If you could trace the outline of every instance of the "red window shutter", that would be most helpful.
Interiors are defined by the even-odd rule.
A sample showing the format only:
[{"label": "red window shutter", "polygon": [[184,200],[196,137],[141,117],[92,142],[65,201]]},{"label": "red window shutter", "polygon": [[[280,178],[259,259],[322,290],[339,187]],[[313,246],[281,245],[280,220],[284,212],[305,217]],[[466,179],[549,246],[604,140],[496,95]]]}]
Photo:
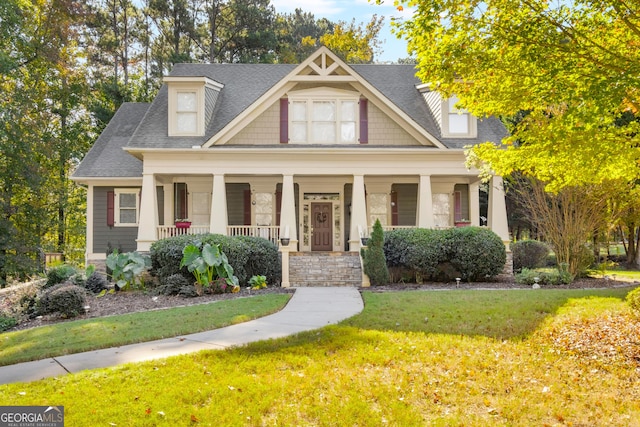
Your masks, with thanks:
[{"label": "red window shutter", "polygon": [[280,143],[287,144],[289,139],[288,136],[288,99],[283,97],[280,101]]},{"label": "red window shutter", "polygon": [[107,191],[107,226],[112,227],[114,226],[115,222],[115,210],[114,212],[115,206],[115,195],[114,191]]},{"label": "red window shutter", "polygon": [[282,191],[277,190],[276,193],[276,226],[280,226],[281,211],[282,207],[281,208],[282,202]]},{"label": "red window shutter", "polygon": [[462,209],[461,192],[459,191],[455,191],[454,194],[454,221],[458,222],[462,220]]},{"label": "red window shutter", "polygon": [[251,222],[251,191],[249,188],[248,190],[244,190],[244,206],[243,217],[244,225],[252,225]]},{"label": "red window shutter", "polygon": [[368,99],[360,99],[359,105],[360,135],[359,142],[362,144],[368,144]]}]

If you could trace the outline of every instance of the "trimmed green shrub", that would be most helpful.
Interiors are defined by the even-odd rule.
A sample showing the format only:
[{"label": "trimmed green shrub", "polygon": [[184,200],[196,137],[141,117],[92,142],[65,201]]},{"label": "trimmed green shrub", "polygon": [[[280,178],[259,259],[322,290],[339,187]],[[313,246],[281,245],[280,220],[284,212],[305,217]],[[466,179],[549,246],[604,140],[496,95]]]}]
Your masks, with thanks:
[{"label": "trimmed green shrub", "polygon": [[92,293],[97,294],[109,287],[109,283],[105,277],[101,274],[95,271],[85,280],[84,287]]},{"label": "trimmed green shrub", "polygon": [[64,317],[74,317],[85,312],[84,308],[85,304],[86,292],[84,288],[70,283],[62,283],[45,290],[39,301],[39,312],[42,314],[59,313]]},{"label": "trimmed green shrub", "polygon": [[548,245],[542,242],[534,240],[521,240],[511,244],[511,249],[513,257],[513,268],[514,272],[520,272],[523,268],[532,269],[544,267],[546,264],[550,249]]},{"label": "trimmed green shrub", "polygon": [[387,232],[384,249],[389,268],[397,268],[402,276],[415,276],[417,282],[429,280],[442,281],[450,281],[458,277],[468,281],[483,280],[494,277],[503,271],[506,260],[506,251],[503,243],[497,235],[488,229],[477,227],[462,227],[443,230],[425,229],[403,229]]},{"label": "trimmed green shrub", "polygon": [[520,273],[516,273],[515,278],[515,283],[531,286],[536,283],[537,283],[541,286],[568,284],[572,282],[572,277],[567,271],[553,270],[549,272],[533,270],[531,269],[523,268]]},{"label": "trimmed green shrub", "polygon": [[161,282],[168,277],[174,274],[181,274],[193,284],[193,275],[189,273],[186,267],[181,268],[180,264],[183,256],[182,250],[191,243],[200,247],[206,243],[213,245],[219,244],[240,283],[246,283],[251,276],[259,274],[266,276],[269,283],[277,284],[281,282],[281,264],[277,247],[271,242],[263,238],[239,236],[231,237],[218,234],[203,234],[199,235],[183,235],[160,240],[153,243],[150,249],[151,263],[151,272],[159,278]]},{"label": "trimmed green shrub", "polygon": [[495,277],[503,271],[506,263],[506,248],[499,236],[487,228],[469,226],[443,230],[444,237],[443,246],[446,251],[440,262],[447,262],[451,264],[452,270],[440,270],[440,274],[448,281],[453,280],[458,277],[466,281],[479,281]]},{"label": "trimmed green shrub", "polygon": [[13,327],[17,324],[17,320],[13,317],[2,314],[0,314],[0,331],[5,331],[12,328]]},{"label": "trimmed green shrub", "polygon": [[[282,275],[280,254],[278,251],[278,247],[271,241],[263,238],[246,236],[238,236],[233,238],[246,244],[248,248],[248,259],[244,266],[244,278],[248,281],[252,276],[265,275],[267,283],[271,285],[280,285]],[[241,283],[244,283],[237,271],[236,273]],[[231,265],[236,268],[234,264]]]},{"label": "trimmed green shrub", "polygon": [[640,287],[638,287],[629,292],[626,297],[626,300],[635,315],[640,317]]},{"label": "trimmed green shrub", "polygon": [[189,281],[181,274],[177,273],[172,275],[165,278],[160,282],[160,286],[155,290],[157,294],[164,295],[178,295],[182,293],[184,287],[189,287],[194,288],[194,295],[195,293],[195,289],[193,285],[193,280]]},{"label": "trimmed green shrub", "polygon": [[376,219],[372,233],[369,239],[368,246],[364,253],[363,265],[365,274],[369,277],[371,284],[376,286],[389,284],[390,279],[383,248],[384,242],[384,235],[380,221]]},{"label": "trimmed green shrub", "polygon": [[77,274],[77,270],[72,266],[67,264],[63,264],[58,266],[50,268],[47,273],[47,280],[43,288],[44,289],[48,288],[60,283],[64,282],[69,279],[73,276]]},{"label": "trimmed green shrub", "polygon": [[442,230],[416,228],[414,229],[400,229],[387,232],[385,237],[384,252],[389,267],[398,267],[409,275],[415,277],[418,282],[424,280],[433,279],[437,276],[439,263],[443,260],[442,235]]}]

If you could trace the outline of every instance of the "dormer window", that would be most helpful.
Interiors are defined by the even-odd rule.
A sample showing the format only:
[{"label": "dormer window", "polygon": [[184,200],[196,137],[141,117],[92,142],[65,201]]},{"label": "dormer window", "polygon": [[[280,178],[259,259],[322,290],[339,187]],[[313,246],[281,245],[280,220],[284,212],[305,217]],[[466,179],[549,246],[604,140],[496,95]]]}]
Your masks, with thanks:
[{"label": "dormer window", "polygon": [[168,136],[203,136],[207,124],[213,111],[217,95],[224,86],[205,77],[165,77],[164,81],[168,87]]},{"label": "dormer window", "polygon": [[176,96],[177,100],[176,115],[176,129],[178,133],[185,134],[193,134],[197,133],[198,116],[197,101],[197,91],[178,91]]},{"label": "dormer window", "polygon": [[477,119],[473,116],[465,109],[456,107],[459,101],[457,97],[455,96],[443,101],[442,128],[442,133],[444,137],[457,138],[475,138],[477,135]]}]

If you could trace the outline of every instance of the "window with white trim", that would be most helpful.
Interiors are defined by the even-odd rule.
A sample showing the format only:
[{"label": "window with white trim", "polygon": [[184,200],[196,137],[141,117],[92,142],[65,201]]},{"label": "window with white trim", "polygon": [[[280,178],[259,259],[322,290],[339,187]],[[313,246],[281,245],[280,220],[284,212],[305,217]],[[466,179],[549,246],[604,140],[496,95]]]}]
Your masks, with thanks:
[{"label": "window with white trim", "polygon": [[197,92],[193,91],[177,91],[176,96],[176,129],[177,133],[186,134],[195,134],[198,130],[198,113]]},{"label": "window with white trim", "polygon": [[114,192],[115,197],[114,204],[115,213],[114,220],[114,226],[138,226],[139,202],[140,197],[138,189],[115,189]]},{"label": "window with white trim", "polygon": [[356,143],[358,131],[358,98],[323,98],[313,99],[302,99],[290,98],[289,121],[289,138],[291,143]]},{"label": "window with white trim", "polygon": [[456,105],[460,100],[454,95],[454,96],[443,101],[443,113],[442,117],[443,125],[443,136],[465,138],[477,137],[477,119],[473,116],[465,109],[456,107]]}]

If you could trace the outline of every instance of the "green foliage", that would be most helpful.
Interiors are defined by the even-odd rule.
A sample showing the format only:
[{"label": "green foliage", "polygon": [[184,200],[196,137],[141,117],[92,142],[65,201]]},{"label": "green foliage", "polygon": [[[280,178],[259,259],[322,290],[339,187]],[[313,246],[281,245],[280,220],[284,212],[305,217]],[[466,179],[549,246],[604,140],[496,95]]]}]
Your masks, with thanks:
[{"label": "green foliage", "polygon": [[450,281],[458,277],[468,281],[476,281],[494,277],[503,271],[506,260],[506,251],[503,243],[497,235],[488,229],[476,227],[461,227],[444,230],[424,229],[403,229],[387,232],[384,248],[389,267],[396,267],[404,274],[415,275],[418,282],[429,280]]},{"label": "green foliage", "polygon": [[48,288],[55,285],[63,282],[69,279],[77,273],[76,268],[70,265],[66,264],[62,264],[57,266],[50,268],[47,274],[47,280],[43,288]]},{"label": "green foliage", "polygon": [[541,286],[550,285],[570,284],[573,280],[573,276],[566,271],[556,269],[549,271],[543,271],[523,268],[519,273],[515,274],[515,279],[516,283],[530,286],[537,283]]},{"label": "green foliage", "polygon": [[390,278],[383,247],[384,245],[384,233],[380,221],[376,219],[364,256],[363,265],[365,274],[369,277],[371,284],[375,286],[380,285],[385,285],[390,282]]},{"label": "green foliage", "polygon": [[212,245],[219,245],[221,250],[227,256],[229,264],[233,267],[234,272],[240,283],[246,283],[252,275],[265,274],[269,283],[279,283],[281,279],[281,265],[277,247],[269,241],[261,238],[240,236],[232,237],[216,234],[203,234],[201,235],[183,235],[160,240],[153,243],[150,249],[150,254],[152,267],[151,272],[161,280],[173,274],[179,273],[184,275],[190,281],[193,277],[186,267],[181,267],[181,261],[183,257],[182,249],[191,244],[198,245],[208,243]]},{"label": "green foliage", "polygon": [[137,252],[124,253],[120,253],[116,250],[107,256],[106,263],[107,267],[111,270],[111,277],[116,286],[119,290],[128,290],[132,288],[137,288],[144,289],[145,285],[141,275],[150,267],[151,263],[150,259],[147,255],[143,255]]},{"label": "green foliage", "polygon": [[445,280],[451,280],[457,277],[467,281],[479,281],[495,277],[503,271],[506,263],[506,250],[504,244],[498,235],[486,228],[474,227],[469,226],[449,229],[444,230],[444,247],[446,251],[442,259],[450,263],[459,276],[445,276]]},{"label": "green foliage", "polygon": [[[178,273],[176,273],[165,278],[160,281],[160,285],[156,290],[155,288],[155,293],[162,295],[177,295],[185,293],[185,288],[193,289],[192,283],[182,275]],[[187,296],[191,296],[191,292],[189,291]],[[192,295],[196,295],[195,293]]]},{"label": "green foliage", "polygon": [[[187,267],[188,271],[194,275],[196,282],[206,288],[212,286],[215,294],[217,290],[226,290],[226,285],[230,286],[232,291],[237,291],[239,280],[234,274],[233,267],[229,264],[227,256],[220,249],[220,245],[212,245],[206,242],[200,250],[200,245],[192,244],[187,245],[183,250],[183,257],[181,261],[180,267]],[[223,279],[224,285],[216,280],[214,284],[214,279]]]},{"label": "green foliage", "polygon": [[13,327],[17,324],[17,320],[13,317],[0,313],[0,332],[10,329]]},{"label": "green foliage", "polygon": [[83,287],[68,283],[61,283],[45,290],[39,300],[39,312],[42,314],[59,313],[64,317],[73,317],[84,313],[85,300],[86,296],[86,292]]},{"label": "green foliage", "polygon": [[363,28],[362,24],[358,27],[353,18],[350,24],[341,21],[336,24],[333,29],[333,33],[324,35],[320,37],[321,43],[326,46],[348,63],[373,63],[375,52],[379,47],[378,35],[383,25],[383,17],[379,18],[374,14],[368,24]]},{"label": "green foliage", "polygon": [[477,3],[464,0],[411,2],[404,0],[400,4],[412,3],[417,8],[409,20],[397,21],[401,34],[409,41],[408,46],[418,57],[418,77],[425,82],[433,82],[445,95],[457,94],[463,107],[480,117],[488,115],[510,117],[524,111],[526,116],[510,130],[511,134],[501,146],[488,143],[473,147],[471,160],[486,171],[505,176],[514,171],[522,171],[543,181],[555,192],[563,187],[602,182],[619,178],[626,182],[637,180],[640,172],[636,166],[639,133],[637,89],[640,85],[640,50],[627,48],[635,42],[640,25],[637,19],[629,19],[638,7],[610,2],[514,2],[507,0],[486,0],[479,14]]},{"label": "green foliage", "polygon": [[108,288],[109,284],[107,280],[103,274],[94,271],[86,280],[83,286],[92,293],[97,294]]},{"label": "green foliage", "polygon": [[268,287],[267,286],[266,276],[262,275],[255,275],[250,278],[250,279],[248,283],[252,290],[258,290],[264,288]]},{"label": "green foliage", "polygon": [[627,294],[626,299],[626,300],[628,304],[631,308],[633,312],[636,316],[640,317],[640,287],[634,289]]},{"label": "green foliage", "polygon": [[550,248],[545,243],[534,240],[521,240],[511,244],[511,249],[513,257],[513,266],[514,272],[520,272],[523,268],[532,269],[545,267],[547,258],[550,252]]}]

